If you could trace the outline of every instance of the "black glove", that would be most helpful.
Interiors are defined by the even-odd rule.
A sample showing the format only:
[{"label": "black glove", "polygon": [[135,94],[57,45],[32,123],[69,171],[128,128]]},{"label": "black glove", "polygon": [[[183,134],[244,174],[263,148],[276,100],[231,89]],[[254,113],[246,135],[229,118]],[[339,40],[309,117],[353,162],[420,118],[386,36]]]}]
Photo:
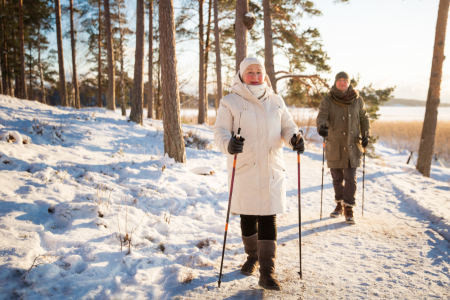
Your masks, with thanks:
[{"label": "black glove", "polygon": [[325,138],[328,136],[328,127],[326,125],[322,125],[321,128],[320,127],[318,134],[319,132],[319,135]]},{"label": "black glove", "polygon": [[361,143],[363,148],[366,148],[369,142],[369,137],[364,136],[362,139]]},{"label": "black glove", "polygon": [[303,137],[300,137],[299,141],[298,139],[297,141],[297,136],[298,135],[294,134],[290,141],[290,143],[293,147],[293,150],[296,151],[301,154],[304,153],[305,149],[305,143]]},{"label": "black glove", "polygon": [[235,154],[242,153],[245,139],[241,136],[239,139],[235,136],[233,136],[230,140],[228,146],[228,152],[233,155]]}]

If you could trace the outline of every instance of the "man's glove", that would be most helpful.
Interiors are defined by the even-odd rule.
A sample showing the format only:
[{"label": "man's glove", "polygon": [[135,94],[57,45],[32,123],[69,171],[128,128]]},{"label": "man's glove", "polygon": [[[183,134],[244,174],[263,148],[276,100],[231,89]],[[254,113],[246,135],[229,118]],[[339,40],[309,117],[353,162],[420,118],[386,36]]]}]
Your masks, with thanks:
[{"label": "man's glove", "polygon": [[369,137],[364,136],[362,139],[361,143],[363,148],[366,148],[368,145],[369,141]]},{"label": "man's glove", "polygon": [[293,147],[293,150],[296,151],[301,154],[304,153],[305,149],[305,142],[302,136],[301,135],[299,141],[296,134],[294,134],[290,141],[290,143]]},{"label": "man's glove", "polygon": [[238,154],[243,152],[243,148],[245,139],[242,136],[238,139],[235,134],[230,140],[228,146],[228,151],[231,155]]},{"label": "man's glove", "polygon": [[320,127],[318,134],[319,132],[319,135],[325,138],[328,136],[328,127],[326,125],[322,125],[321,128]]}]

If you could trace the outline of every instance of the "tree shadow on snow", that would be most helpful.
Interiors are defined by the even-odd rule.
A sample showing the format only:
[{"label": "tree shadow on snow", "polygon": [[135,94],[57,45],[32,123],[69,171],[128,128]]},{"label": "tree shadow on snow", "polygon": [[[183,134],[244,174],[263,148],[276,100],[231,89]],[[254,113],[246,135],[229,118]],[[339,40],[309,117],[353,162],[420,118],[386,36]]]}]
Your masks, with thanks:
[{"label": "tree shadow on snow", "polygon": [[[366,174],[365,177],[365,181],[366,183],[371,180],[381,177],[389,176],[390,175],[402,174],[405,173],[401,171],[397,171],[388,173],[380,171],[372,174]],[[317,185],[317,186],[308,187],[304,188],[301,189],[301,194],[305,194],[313,192],[317,192],[321,190],[321,185]],[[298,192],[297,188],[296,188],[286,192],[288,197],[293,196],[298,194]],[[331,183],[327,183],[329,184],[324,184],[323,188],[325,189],[329,189],[333,188],[333,184]],[[362,176],[357,177],[357,183],[362,183]]]}]

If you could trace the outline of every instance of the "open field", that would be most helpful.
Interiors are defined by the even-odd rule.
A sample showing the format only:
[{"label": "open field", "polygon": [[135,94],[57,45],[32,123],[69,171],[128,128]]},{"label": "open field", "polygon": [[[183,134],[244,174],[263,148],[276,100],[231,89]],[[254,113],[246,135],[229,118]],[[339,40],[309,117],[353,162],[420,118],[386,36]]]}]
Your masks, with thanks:
[{"label": "open field", "polygon": [[[381,120],[379,121],[375,121],[372,125],[372,134],[380,137],[379,142],[383,143],[388,147],[396,149],[400,152],[404,150],[418,152],[423,123],[423,121],[415,120],[411,121],[403,120],[399,120],[385,121]],[[435,152],[441,160],[450,161],[450,121],[438,121],[438,123],[435,140]]]}]

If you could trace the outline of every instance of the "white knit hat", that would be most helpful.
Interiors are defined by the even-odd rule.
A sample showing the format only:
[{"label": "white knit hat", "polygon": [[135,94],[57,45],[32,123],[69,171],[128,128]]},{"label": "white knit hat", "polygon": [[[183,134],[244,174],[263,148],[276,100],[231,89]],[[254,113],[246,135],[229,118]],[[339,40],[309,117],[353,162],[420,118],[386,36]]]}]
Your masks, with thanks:
[{"label": "white knit hat", "polygon": [[260,59],[252,57],[246,57],[240,64],[240,68],[239,73],[242,80],[242,78],[244,73],[247,67],[254,64],[257,64],[261,66],[263,71],[263,78],[265,77],[266,73],[264,63]]}]

